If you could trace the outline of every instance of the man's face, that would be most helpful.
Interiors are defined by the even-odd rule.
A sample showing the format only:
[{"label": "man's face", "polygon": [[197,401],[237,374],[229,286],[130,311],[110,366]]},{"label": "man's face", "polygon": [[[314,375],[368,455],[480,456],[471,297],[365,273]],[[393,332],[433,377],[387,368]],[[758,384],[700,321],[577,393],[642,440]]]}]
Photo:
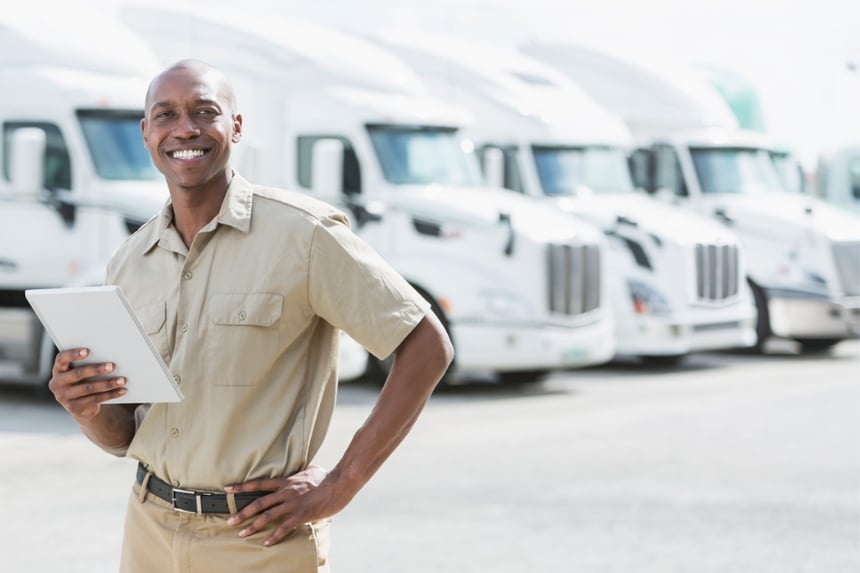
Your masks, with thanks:
[{"label": "man's face", "polygon": [[168,71],[154,81],[147,96],[145,117],[141,123],[144,142],[156,166],[165,177],[170,188],[214,190],[221,193],[225,189],[229,178],[229,163],[232,145],[240,140],[241,118],[233,109],[234,101],[228,85],[216,71],[196,68],[181,68]]}]

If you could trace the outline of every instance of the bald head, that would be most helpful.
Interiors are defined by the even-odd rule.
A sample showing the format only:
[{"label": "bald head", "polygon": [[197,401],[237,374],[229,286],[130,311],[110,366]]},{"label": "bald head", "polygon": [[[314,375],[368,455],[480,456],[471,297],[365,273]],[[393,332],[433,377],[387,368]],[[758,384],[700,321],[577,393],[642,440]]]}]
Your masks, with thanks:
[{"label": "bald head", "polygon": [[225,111],[231,115],[235,115],[237,108],[235,93],[230,82],[223,72],[207,63],[199,60],[191,59],[186,59],[177,62],[157,75],[150,83],[146,93],[145,102],[145,107],[147,118],[153,105],[160,86],[178,76],[190,76],[197,82],[211,87],[218,98],[225,107]]}]

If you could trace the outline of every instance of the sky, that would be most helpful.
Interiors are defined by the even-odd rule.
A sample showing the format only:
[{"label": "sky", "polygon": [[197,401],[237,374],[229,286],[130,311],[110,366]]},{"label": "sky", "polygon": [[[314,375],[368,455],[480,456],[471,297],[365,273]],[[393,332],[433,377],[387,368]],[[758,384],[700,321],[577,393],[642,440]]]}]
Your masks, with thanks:
[{"label": "sky", "polygon": [[[603,0],[362,0],[358,2],[343,0],[221,0],[150,0],[148,4],[179,5],[204,11],[208,6],[217,5],[246,10],[269,10],[343,30],[367,34],[411,30],[467,37],[493,44],[516,46],[529,41],[572,41],[616,50],[652,53],[692,64],[717,67],[742,76],[756,91],[763,105],[766,125],[773,135],[796,150],[802,158],[812,158],[819,150],[860,137],[860,2],[853,0]],[[140,0],[97,0],[106,3],[140,3]]]}]

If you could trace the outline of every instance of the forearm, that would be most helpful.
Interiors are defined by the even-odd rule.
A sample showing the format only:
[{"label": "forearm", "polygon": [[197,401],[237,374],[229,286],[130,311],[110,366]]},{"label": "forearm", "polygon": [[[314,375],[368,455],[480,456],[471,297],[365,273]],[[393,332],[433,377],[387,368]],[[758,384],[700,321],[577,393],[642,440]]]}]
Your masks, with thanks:
[{"label": "forearm", "polygon": [[401,345],[396,354],[390,373],[373,410],[364,424],[356,433],[340,461],[329,474],[329,479],[337,481],[337,490],[351,499],[367,482],[402,441],[415,423],[431,394],[450,364],[453,357],[450,341],[435,316],[424,319]]},{"label": "forearm", "polygon": [[124,455],[135,433],[134,406],[123,404],[102,405],[97,415],[91,418],[73,417],[86,437],[101,448],[109,453],[118,456]]}]

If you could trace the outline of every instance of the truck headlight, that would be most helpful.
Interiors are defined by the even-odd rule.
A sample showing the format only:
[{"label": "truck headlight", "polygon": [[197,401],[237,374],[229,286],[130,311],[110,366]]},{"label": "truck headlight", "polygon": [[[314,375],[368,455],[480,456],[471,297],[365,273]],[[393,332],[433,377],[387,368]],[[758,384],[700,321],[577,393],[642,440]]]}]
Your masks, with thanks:
[{"label": "truck headlight", "polygon": [[485,315],[492,318],[515,319],[525,319],[532,318],[534,314],[529,304],[516,294],[504,291],[496,290],[482,290],[479,294]]},{"label": "truck headlight", "polygon": [[671,312],[672,308],[668,301],[659,291],[643,282],[634,280],[629,280],[628,285],[634,310],[638,314],[667,314]]}]

